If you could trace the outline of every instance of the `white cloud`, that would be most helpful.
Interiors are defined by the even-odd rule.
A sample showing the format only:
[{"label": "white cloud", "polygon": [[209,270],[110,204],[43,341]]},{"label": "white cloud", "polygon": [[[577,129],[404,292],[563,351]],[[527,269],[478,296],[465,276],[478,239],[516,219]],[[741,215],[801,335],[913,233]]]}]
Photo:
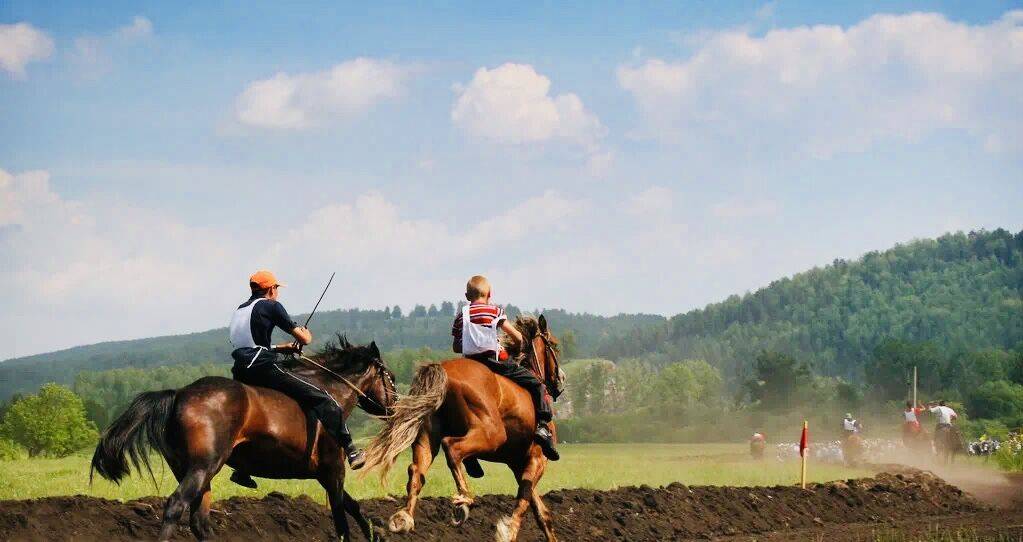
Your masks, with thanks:
[{"label": "white cloud", "polygon": [[712,215],[721,219],[740,219],[760,217],[767,217],[776,215],[779,210],[779,206],[774,200],[764,199],[754,199],[752,200],[731,200],[720,202],[712,206],[711,211]]},{"label": "white cloud", "polygon": [[913,141],[942,129],[963,130],[978,138],[990,150],[1023,147],[1023,133],[1018,122],[1023,113],[1023,11],[1011,11],[987,25],[972,25],[950,21],[940,14],[875,15],[848,28],[824,25],[773,30],[760,37],[734,30],[713,34],[688,58],[679,62],[657,59],[618,68],[618,83],[633,95],[644,117],[643,132],[650,137],[695,146],[713,138],[739,143],[755,152],[796,152],[825,158],[838,152],[863,150],[883,140]]},{"label": "white cloud", "polygon": [[147,18],[143,16],[135,16],[131,23],[118,28],[114,33],[117,38],[125,40],[133,40],[145,38],[152,36],[153,32],[153,26],[151,21]]},{"label": "white cloud", "polygon": [[77,69],[79,75],[87,79],[96,79],[110,71],[114,63],[114,57],[117,53],[153,36],[153,24],[149,19],[140,15],[133,17],[132,22],[117,28],[105,35],[84,35],[74,38],[74,48],[70,56],[71,60]]},{"label": "white cloud", "polygon": [[606,134],[606,130],[595,115],[586,109],[579,97],[572,93],[550,95],[551,79],[540,74],[530,65],[507,63],[493,69],[479,68],[466,86],[456,86],[457,98],[451,112],[451,118],[454,124],[471,135],[501,143],[518,144],[541,143],[560,140],[579,145],[587,149],[595,149],[599,140]]},{"label": "white cloud", "polygon": [[630,214],[643,217],[667,217],[672,212],[674,204],[674,192],[667,188],[660,186],[652,186],[642,191],[632,195],[627,205],[626,209]]},{"label": "white cloud", "polygon": [[[230,277],[223,261],[244,261],[245,249],[231,238],[208,229],[189,226],[157,210],[140,208],[121,201],[67,200],[51,189],[48,172],[36,171],[13,174],[0,169],[0,260],[0,278],[8,287],[8,301],[19,310],[0,313],[0,325],[12,331],[14,353],[38,350],[40,345],[63,346],[177,330],[195,328],[187,313],[214,314],[220,309]],[[167,309],[192,305],[187,311]],[[24,328],[23,321],[36,322],[29,328]]]},{"label": "white cloud", "polygon": [[329,120],[345,120],[365,113],[383,101],[397,98],[404,93],[406,84],[412,73],[412,68],[384,60],[361,57],[344,62],[324,71],[291,75],[281,72],[268,79],[255,81],[246,86],[235,102],[235,118],[242,124],[254,127],[284,129],[304,129]]},{"label": "white cloud", "polygon": [[27,23],[0,24],[0,67],[16,78],[23,78],[25,74],[25,66],[31,62],[48,59],[54,53],[54,42],[47,34]]}]

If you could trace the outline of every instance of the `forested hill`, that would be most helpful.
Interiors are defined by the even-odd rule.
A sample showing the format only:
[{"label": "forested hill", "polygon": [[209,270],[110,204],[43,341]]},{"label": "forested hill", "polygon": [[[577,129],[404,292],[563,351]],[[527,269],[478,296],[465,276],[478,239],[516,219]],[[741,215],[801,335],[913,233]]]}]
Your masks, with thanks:
[{"label": "forested hill", "polygon": [[[773,282],[765,288],[666,319],[651,315],[624,315],[605,317],[554,310],[545,311],[556,333],[575,345],[573,355],[581,357],[599,356],[614,360],[641,358],[655,366],[683,359],[700,358],[719,368],[723,377],[734,385],[747,381],[754,358],[762,350],[786,353],[810,364],[816,372],[861,382],[864,366],[885,338],[931,343],[945,353],[1012,348],[1023,343],[1023,232],[1014,234],[1000,230],[950,234],[934,240],[919,240],[881,252],[871,252],[854,261],[837,260],[830,265]],[[71,383],[79,371],[230,361],[225,328],[200,333],[99,344],[0,362],[0,401],[17,392],[33,391],[46,382]],[[450,347],[450,323],[455,307],[445,302],[439,307],[416,307],[406,315],[398,309],[329,311],[318,315],[311,328],[320,341],[336,331],[344,331],[355,342],[376,341],[384,351],[425,346],[447,351]]]},{"label": "forested hill", "polygon": [[[71,383],[79,372],[85,370],[97,371],[126,367],[151,367],[182,364],[230,363],[230,348],[225,327],[199,333],[103,343],[8,360],[0,363],[0,402],[17,392],[33,392],[46,382]],[[354,342],[367,343],[374,339],[384,352],[394,349],[428,347],[448,351],[451,347],[450,328],[456,306],[446,302],[432,307],[417,306],[404,315],[399,307],[389,307],[384,310],[340,310],[320,312],[310,325],[318,343],[332,337],[334,333],[343,332]],[[558,309],[543,310],[558,335],[574,343],[576,354],[586,356],[593,355],[601,345],[635,329],[663,326],[666,318],[655,315],[621,315],[610,317],[571,313]],[[279,330],[275,332],[275,342],[285,342],[283,335]],[[509,305],[506,311],[514,315],[520,310]],[[306,315],[296,315],[296,320],[303,321]]]},{"label": "forested hill", "polygon": [[889,339],[932,343],[946,353],[992,348],[1010,349],[1023,342],[1023,231],[1016,234],[1001,230],[948,234],[934,240],[918,240],[881,252],[871,252],[854,261],[836,260],[833,264],[776,281],[764,288],[673,317],[663,327],[636,331],[618,341],[604,343],[598,354],[611,359],[642,357],[668,359],[701,358],[720,368],[724,376],[733,382],[745,382],[754,357],[763,350],[786,353],[809,363],[816,372],[861,381],[864,365],[882,341]]}]

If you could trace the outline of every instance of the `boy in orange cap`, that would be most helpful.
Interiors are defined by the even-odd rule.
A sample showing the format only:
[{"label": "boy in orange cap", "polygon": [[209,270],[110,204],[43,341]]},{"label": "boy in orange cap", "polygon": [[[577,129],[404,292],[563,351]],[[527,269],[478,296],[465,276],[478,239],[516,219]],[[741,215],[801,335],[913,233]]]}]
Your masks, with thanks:
[{"label": "boy in orange cap", "polygon": [[[278,299],[278,290],[281,285],[271,271],[259,270],[249,278],[251,297],[236,309],[229,327],[234,363],[232,373],[235,379],[246,384],[277,390],[296,400],[303,408],[313,413],[343,449],[352,469],[359,469],[365,462],[363,452],[355,447],[350,433],[345,423],[342,407],[328,392],[315,384],[281,368],[277,362],[277,353],[294,352],[313,341],[311,331],[295,323]],[[271,345],[271,334],[275,327],[295,337],[295,342]],[[230,480],[246,487],[255,488],[256,484],[249,475],[235,470]]]}]

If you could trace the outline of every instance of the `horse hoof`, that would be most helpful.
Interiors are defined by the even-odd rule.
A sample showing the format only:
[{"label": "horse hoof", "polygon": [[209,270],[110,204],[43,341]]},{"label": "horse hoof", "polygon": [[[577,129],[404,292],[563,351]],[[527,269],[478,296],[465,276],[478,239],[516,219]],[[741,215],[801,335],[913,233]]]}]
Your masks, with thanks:
[{"label": "horse hoof", "polygon": [[390,517],[388,525],[389,530],[393,533],[399,533],[408,532],[414,529],[414,519],[406,510],[400,510]]},{"label": "horse hoof", "polygon": [[469,517],[470,513],[469,504],[463,504],[455,506],[453,510],[453,514],[452,525],[458,527],[462,525]]},{"label": "horse hoof", "polygon": [[505,516],[496,523],[495,540],[497,542],[511,542],[514,538],[514,534],[511,527],[512,519],[510,516]]}]

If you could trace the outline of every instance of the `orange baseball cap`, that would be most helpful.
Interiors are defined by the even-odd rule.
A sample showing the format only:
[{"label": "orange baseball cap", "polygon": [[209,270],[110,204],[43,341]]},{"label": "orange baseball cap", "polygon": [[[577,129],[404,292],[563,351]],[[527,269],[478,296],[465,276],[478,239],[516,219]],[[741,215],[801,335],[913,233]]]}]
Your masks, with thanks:
[{"label": "orange baseball cap", "polygon": [[262,289],[267,289],[276,286],[284,286],[284,284],[279,283],[273,273],[268,270],[260,270],[250,276],[249,283],[254,284]]}]

